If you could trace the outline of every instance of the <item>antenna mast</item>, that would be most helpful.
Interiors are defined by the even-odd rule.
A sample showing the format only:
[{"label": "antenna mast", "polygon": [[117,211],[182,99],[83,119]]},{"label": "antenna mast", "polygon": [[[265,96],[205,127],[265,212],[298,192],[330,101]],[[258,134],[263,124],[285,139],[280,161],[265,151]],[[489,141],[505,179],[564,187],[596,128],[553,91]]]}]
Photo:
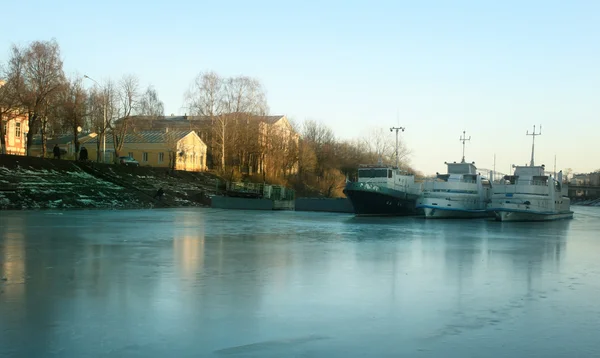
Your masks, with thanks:
[{"label": "antenna mast", "polygon": [[496,154],[494,154],[493,172],[492,178],[492,182],[496,181],[495,180],[496,172]]},{"label": "antenna mast", "polygon": [[392,133],[395,129],[396,133],[396,144],[395,148],[396,162],[396,167],[399,168],[399,161],[398,142],[398,134],[399,130],[402,130],[403,133],[405,129],[404,127],[393,127],[389,129]]},{"label": "antenna mast", "polygon": [[532,150],[530,166],[534,166],[534,157],[535,141],[535,137],[541,135],[541,131],[542,127],[541,124],[539,128],[539,133],[536,133],[536,127],[534,124],[533,128],[533,132],[531,133],[530,133],[527,131],[526,135],[532,136],[533,141],[532,142]]},{"label": "antenna mast", "polygon": [[462,142],[463,146],[462,159],[461,163],[465,163],[465,143],[466,141],[470,141],[471,137],[466,138],[466,131],[463,131],[463,135],[461,136],[460,141]]}]

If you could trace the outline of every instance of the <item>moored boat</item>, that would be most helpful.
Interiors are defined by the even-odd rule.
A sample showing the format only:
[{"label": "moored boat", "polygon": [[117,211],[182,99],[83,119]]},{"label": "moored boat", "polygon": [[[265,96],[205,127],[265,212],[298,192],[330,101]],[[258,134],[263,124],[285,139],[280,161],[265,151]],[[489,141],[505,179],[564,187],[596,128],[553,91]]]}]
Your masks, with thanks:
[{"label": "moored boat", "polygon": [[446,163],[447,167],[447,173],[443,174],[437,174],[436,180],[426,181],[423,185],[423,192],[422,196],[418,201],[417,208],[423,209],[425,218],[476,218],[485,217],[489,215],[486,209],[487,204],[489,200],[491,186],[489,181],[478,173],[474,163]]},{"label": "moored boat", "polygon": [[[535,142],[533,142],[530,165],[520,166],[514,166],[514,174],[504,176],[500,183],[495,183],[492,189],[491,202],[488,206],[488,211],[494,213],[496,220],[501,221],[546,221],[572,218],[574,213],[570,209],[570,202],[567,184],[562,181],[562,170],[555,176],[546,174],[544,165],[538,166],[534,165],[534,156]],[[534,133],[529,135],[537,136],[534,125]]]},{"label": "moored boat", "polygon": [[460,163],[455,162],[451,163],[445,162],[447,168],[447,172],[443,174],[437,173],[435,179],[424,182],[423,187],[423,193],[417,204],[417,209],[423,209],[425,218],[479,218],[489,216],[486,207],[490,197],[490,191],[491,185],[489,180],[483,177],[478,173],[474,162],[468,163],[465,161],[464,150],[465,141],[471,140],[465,137],[466,133],[463,130],[463,137],[460,138],[463,143],[463,156]]},{"label": "moored boat", "polygon": [[413,174],[403,171],[396,167],[381,165],[361,165],[358,170],[358,181],[354,182],[347,182],[343,192],[348,198],[352,204],[356,216],[399,216],[416,215],[420,213],[416,208],[416,201],[420,197],[422,189],[420,183],[416,182]]}]

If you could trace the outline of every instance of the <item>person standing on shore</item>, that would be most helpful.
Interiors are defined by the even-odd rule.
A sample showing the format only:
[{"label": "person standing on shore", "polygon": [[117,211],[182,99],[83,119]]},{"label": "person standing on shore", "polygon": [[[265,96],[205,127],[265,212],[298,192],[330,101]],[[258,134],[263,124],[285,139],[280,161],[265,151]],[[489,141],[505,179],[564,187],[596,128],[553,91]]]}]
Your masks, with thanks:
[{"label": "person standing on shore", "polygon": [[60,159],[60,147],[59,149],[58,144],[55,144],[54,148],[53,149],[54,159]]},{"label": "person standing on shore", "polygon": [[80,158],[79,156],[80,161],[87,161],[88,159],[88,153],[86,148],[85,147],[81,147],[80,152]]},{"label": "person standing on shore", "polygon": [[161,200],[164,194],[164,192],[161,186],[157,191],[155,195],[154,196],[155,199],[158,198],[158,200]]}]

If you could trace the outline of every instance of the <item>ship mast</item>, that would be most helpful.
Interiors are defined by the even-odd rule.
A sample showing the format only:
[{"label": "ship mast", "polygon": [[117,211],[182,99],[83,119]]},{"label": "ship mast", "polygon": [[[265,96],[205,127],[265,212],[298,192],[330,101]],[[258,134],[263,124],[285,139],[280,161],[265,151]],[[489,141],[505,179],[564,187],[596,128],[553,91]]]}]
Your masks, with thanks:
[{"label": "ship mast", "polygon": [[542,127],[541,124],[539,128],[539,133],[536,133],[536,127],[534,124],[533,128],[533,132],[531,133],[530,133],[527,131],[526,135],[532,136],[532,149],[530,166],[534,166],[534,157],[535,141],[535,137],[541,135],[541,131]]},{"label": "ship mast", "polygon": [[460,141],[462,142],[463,148],[462,155],[462,159],[461,163],[465,163],[465,145],[466,141],[470,141],[471,137],[466,138],[466,131],[463,131],[463,135],[461,136]]},{"label": "ship mast", "polygon": [[496,172],[496,154],[494,154],[493,172],[492,178],[492,182],[496,181],[495,180]]},{"label": "ship mast", "polygon": [[396,166],[399,170],[399,159],[398,144],[399,146],[398,140],[398,136],[399,130],[402,130],[403,133],[405,129],[404,127],[391,127],[390,130],[392,133],[395,129],[396,133],[396,143],[395,150],[396,162]]}]

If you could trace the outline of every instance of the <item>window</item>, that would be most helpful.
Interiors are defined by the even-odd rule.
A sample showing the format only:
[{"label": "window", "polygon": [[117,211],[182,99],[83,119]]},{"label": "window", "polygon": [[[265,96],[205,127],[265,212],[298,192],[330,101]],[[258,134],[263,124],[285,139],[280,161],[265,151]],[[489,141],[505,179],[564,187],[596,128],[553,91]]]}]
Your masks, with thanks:
[{"label": "window", "polygon": [[164,162],[164,154],[165,153],[161,152],[159,153],[158,154],[158,162],[160,163]]},{"label": "window", "polygon": [[21,124],[20,122],[16,122],[15,125],[15,136],[16,138],[20,138],[21,136]]},{"label": "window", "polygon": [[359,178],[386,178],[387,176],[387,169],[359,169]]},{"label": "window", "polygon": [[130,158],[134,158],[133,153],[134,152],[129,152],[128,155]]},{"label": "window", "polygon": [[148,152],[143,152],[143,156],[142,160],[145,162],[149,161],[148,160]]}]

